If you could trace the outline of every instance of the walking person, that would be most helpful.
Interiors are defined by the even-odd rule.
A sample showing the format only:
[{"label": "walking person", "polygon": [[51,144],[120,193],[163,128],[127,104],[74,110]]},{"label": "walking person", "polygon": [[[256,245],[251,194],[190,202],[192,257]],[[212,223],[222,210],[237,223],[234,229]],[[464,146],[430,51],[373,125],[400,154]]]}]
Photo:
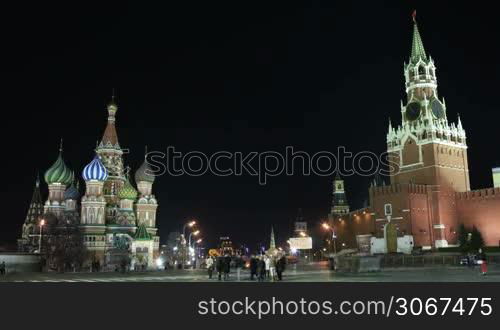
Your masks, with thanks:
[{"label": "walking person", "polygon": [[270,279],[271,281],[275,281],[276,267],[276,263],[277,259],[273,256],[269,257],[269,273]]},{"label": "walking person", "polygon": [[278,260],[276,265],[276,269],[278,280],[278,281],[282,281],[282,275],[285,270],[286,266],[286,259],[285,255],[281,255]]},{"label": "walking person", "polygon": [[475,263],[473,255],[469,252],[467,255],[466,260],[467,260],[467,264],[470,269],[473,269],[474,267],[474,261]]},{"label": "walking person", "polygon": [[258,280],[260,282],[264,281],[265,276],[266,272],[266,266],[265,261],[263,256],[261,256],[258,260],[257,264]]},{"label": "walking person", "polygon": [[6,266],[5,261],[1,261],[3,262],[0,265],[0,275],[5,275],[6,271]]},{"label": "walking person", "polygon": [[269,278],[270,276],[270,269],[271,261],[269,257],[268,256],[264,256],[265,270],[266,277]]},{"label": "walking person", "polygon": [[330,270],[335,271],[335,267],[336,267],[335,263],[335,259],[333,254],[331,255],[330,255],[328,259],[329,261],[329,266]]},{"label": "walking person", "polygon": [[221,281],[224,265],[224,261],[222,256],[218,256],[216,262],[216,270],[218,273],[218,280]]},{"label": "walking person", "polygon": [[214,261],[212,257],[211,256],[207,256],[209,257],[206,260],[206,265],[208,273],[209,279],[213,279],[212,278],[214,267]]},{"label": "walking person", "polygon": [[487,257],[486,255],[481,248],[479,250],[478,259],[480,262],[481,275],[486,275],[487,271]]},{"label": "walking person", "polygon": [[251,255],[250,262],[250,275],[251,273],[250,280],[253,281],[254,279],[254,277],[258,277],[258,271],[257,273],[258,264],[258,260],[255,255]]},{"label": "walking person", "polygon": [[224,272],[224,279],[225,281],[229,280],[229,276],[230,272],[232,258],[231,257],[229,254],[226,254],[226,256],[224,258],[223,268]]},{"label": "walking person", "polygon": [[241,270],[243,266],[243,260],[241,256],[241,255],[238,254],[235,259],[235,264],[237,272],[237,281],[240,281],[241,277]]}]

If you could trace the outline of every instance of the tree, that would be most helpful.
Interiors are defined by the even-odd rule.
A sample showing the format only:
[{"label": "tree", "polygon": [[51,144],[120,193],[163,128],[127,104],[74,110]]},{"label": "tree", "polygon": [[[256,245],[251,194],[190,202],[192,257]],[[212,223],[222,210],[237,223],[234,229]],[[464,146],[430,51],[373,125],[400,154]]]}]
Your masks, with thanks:
[{"label": "tree", "polygon": [[460,224],[458,231],[458,241],[461,251],[464,253],[468,252],[469,248],[469,244],[468,231],[464,224]]},{"label": "tree", "polygon": [[464,224],[460,224],[458,231],[458,242],[460,246],[464,246],[467,242],[467,234],[468,236],[467,230]]},{"label": "tree", "polygon": [[46,230],[44,234],[44,249],[49,266],[57,270],[62,272],[68,269],[80,268],[87,256],[87,252],[83,243],[83,237],[77,223],[68,219],[64,216],[56,217],[52,215],[52,219],[48,222]]},{"label": "tree", "polygon": [[471,250],[476,251],[484,246],[484,241],[482,235],[479,231],[475,226],[473,226],[471,234],[470,242],[470,246]]}]

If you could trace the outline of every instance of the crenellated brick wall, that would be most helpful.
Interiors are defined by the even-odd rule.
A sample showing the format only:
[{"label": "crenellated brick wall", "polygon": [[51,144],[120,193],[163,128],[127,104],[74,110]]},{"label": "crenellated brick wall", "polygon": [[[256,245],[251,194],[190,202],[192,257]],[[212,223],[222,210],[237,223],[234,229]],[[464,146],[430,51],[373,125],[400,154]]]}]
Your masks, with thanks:
[{"label": "crenellated brick wall", "polygon": [[500,246],[500,188],[487,188],[483,189],[456,193],[457,211],[459,222],[464,224],[467,227],[475,226],[480,231],[487,246]]}]

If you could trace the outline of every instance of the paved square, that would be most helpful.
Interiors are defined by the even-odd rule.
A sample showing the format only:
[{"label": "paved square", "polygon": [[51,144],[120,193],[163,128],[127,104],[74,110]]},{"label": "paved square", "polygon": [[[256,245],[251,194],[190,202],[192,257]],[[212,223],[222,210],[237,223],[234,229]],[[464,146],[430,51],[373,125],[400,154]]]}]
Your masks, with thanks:
[{"label": "paved square", "polygon": [[[345,274],[333,272],[327,269],[324,264],[316,264],[312,265],[295,267],[291,264],[284,273],[284,282],[500,282],[500,265],[490,265],[488,275],[481,276],[478,268],[472,269],[465,267],[404,268],[385,269],[379,272],[371,273]],[[210,281],[205,271],[199,270],[175,270],[144,272],[129,272],[124,274],[115,272],[95,273],[26,273],[8,274],[0,278],[0,282],[25,282],[74,283],[83,282],[92,283],[123,282],[218,282],[216,275]],[[241,274],[241,281],[249,282],[249,273],[246,269]],[[230,282],[237,282],[237,275],[234,270],[230,275]]]}]

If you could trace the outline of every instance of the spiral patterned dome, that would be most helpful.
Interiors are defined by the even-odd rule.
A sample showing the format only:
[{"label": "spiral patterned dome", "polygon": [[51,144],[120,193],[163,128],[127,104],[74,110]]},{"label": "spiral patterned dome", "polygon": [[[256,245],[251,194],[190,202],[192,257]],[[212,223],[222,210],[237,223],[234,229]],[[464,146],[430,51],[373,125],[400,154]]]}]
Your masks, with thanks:
[{"label": "spiral patterned dome", "polygon": [[124,186],[119,190],[117,195],[119,199],[124,199],[135,200],[137,197],[138,193],[137,191],[132,185],[129,181],[128,178],[125,182]]},{"label": "spiral patterned dome", "polygon": [[143,181],[153,183],[155,180],[155,176],[151,174],[152,172],[151,168],[147,162],[146,159],[136,172],[135,175],[135,182],[139,182]]},{"label": "spiral patterned dome", "polygon": [[58,183],[62,184],[67,185],[71,184],[74,178],[74,173],[66,165],[62,157],[62,153],[60,152],[58,157],[56,161],[45,173],[44,178],[47,184],[51,184]]},{"label": "spiral patterned dome", "polygon": [[83,169],[82,176],[83,177],[85,181],[97,180],[98,181],[104,181],[107,179],[108,175],[108,171],[101,161],[99,157],[96,155],[92,161]]},{"label": "spiral patterned dome", "polygon": [[73,182],[70,187],[64,192],[64,199],[67,200],[71,199],[72,200],[78,200],[78,199],[80,196],[78,188],[78,186],[75,186]]}]

